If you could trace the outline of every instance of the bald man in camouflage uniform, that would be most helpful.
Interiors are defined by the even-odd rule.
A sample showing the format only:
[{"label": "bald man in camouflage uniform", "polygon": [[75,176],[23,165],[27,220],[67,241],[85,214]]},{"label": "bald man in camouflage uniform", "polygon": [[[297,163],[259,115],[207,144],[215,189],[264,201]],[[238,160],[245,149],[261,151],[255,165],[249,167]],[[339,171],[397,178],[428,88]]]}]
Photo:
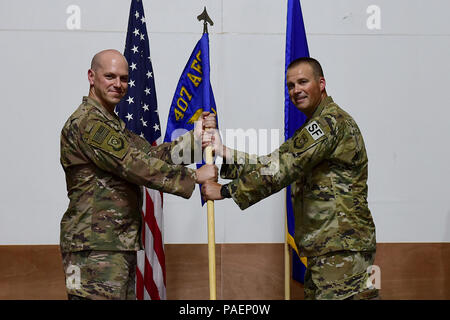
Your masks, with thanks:
[{"label": "bald man in camouflage uniform", "polygon": [[242,210],[279,191],[287,186],[292,185],[292,200],[296,224],[295,239],[300,255],[307,257],[307,269],[305,277],[305,299],[373,299],[378,297],[378,291],[369,281],[368,268],[374,263],[376,246],[375,227],[367,202],[368,161],[362,135],[356,123],[351,116],[340,108],[326,93],[322,68],[316,60],[309,58],[295,60],[289,67],[287,73],[287,85],[291,102],[308,117],[304,125],[296,131],[294,135],[270,155],[258,158],[258,163],[252,164],[250,156],[222,146],[219,141],[214,149],[225,158],[226,164],[222,165],[221,178],[235,179],[223,186],[215,182],[208,182],[203,185],[202,191],[206,199],[217,200],[231,197]]},{"label": "bald man in camouflage uniform", "polygon": [[[128,76],[128,65],[122,54],[114,50],[105,50],[94,56],[88,75],[90,86],[89,97],[84,97],[82,103],[66,122],[61,132],[61,163],[65,172],[68,193],[70,204],[61,221],[60,244],[67,281],[66,282],[69,299],[135,299],[135,283],[136,251],[142,249],[141,238],[141,229],[142,185],[147,187],[187,198],[191,196],[196,183],[203,183],[208,179],[217,180],[217,167],[210,165],[195,170],[173,163],[171,153],[175,146],[182,150],[193,150],[194,146],[199,144],[202,128],[196,134],[189,132],[172,143],[166,143],[156,147],[151,146],[147,141],[125,128],[125,123],[114,114],[114,107],[123,97],[127,90]],[[215,127],[215,118],[208,113],[204,113],[202,119],[204,125]]]}]

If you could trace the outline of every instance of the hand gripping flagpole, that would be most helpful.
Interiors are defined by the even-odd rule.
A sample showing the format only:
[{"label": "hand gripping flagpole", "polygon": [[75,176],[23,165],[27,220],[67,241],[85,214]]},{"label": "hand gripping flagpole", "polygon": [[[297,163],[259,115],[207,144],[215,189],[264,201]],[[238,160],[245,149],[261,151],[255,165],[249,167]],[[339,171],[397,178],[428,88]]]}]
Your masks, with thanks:
[{"label": "hand gripping flagpole", "polygon": [[[207,213],[208,235],[208,247],[209,269],[209,278],[210,296],[210,300],[216,300],[216,270],[215,247],[215,232],[214,209],[214,201],[208,199],[207,204]],[[213,22],[208,15],[205,7],[203,11],[197,18],[200,21],[204,20],[204,26],[203,33],[208,33],[208,29],[207,27],[208,23],[213,26]],[[207,146],[205,151],[206,155],[206,164],[214,164],[213,155],[213,151],[212,146]]]}]

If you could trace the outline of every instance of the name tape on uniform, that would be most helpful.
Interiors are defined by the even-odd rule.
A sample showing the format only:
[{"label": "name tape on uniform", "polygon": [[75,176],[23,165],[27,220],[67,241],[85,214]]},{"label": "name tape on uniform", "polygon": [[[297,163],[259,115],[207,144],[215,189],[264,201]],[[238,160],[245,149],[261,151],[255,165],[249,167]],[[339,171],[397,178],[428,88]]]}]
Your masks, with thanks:
[{"label": "name tape on uniform", "polygon": [[306,128],[308,132],[312,137],[315,141],[324,135],[324,133],[323,131],[317,123],[316,121],[312,121]]}]

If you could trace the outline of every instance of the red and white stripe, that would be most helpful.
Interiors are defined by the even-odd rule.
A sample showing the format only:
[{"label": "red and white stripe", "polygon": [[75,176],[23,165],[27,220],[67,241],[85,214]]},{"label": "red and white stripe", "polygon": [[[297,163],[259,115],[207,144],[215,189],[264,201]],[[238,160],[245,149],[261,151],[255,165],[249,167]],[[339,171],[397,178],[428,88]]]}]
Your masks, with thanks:
[{"label": "red and white stripe", "polygon": [[155,190],[144,188],[143,215],[143,222],[142,239],[144,246],[144,250],[138,251],[137,256],[136,281],[136,296],[137,300],[166,300],[166,278],[165,259],[163,239],[163,197],[162,192]]}]

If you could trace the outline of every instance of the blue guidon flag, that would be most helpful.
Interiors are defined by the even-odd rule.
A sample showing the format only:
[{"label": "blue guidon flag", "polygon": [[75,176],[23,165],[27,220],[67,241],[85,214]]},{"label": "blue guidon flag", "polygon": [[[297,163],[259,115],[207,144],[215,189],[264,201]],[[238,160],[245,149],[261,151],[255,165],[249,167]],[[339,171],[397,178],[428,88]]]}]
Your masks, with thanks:
[{"label": "blue guidon flag", "polygon": [[[195,123],[204,111],[208,111],[217,115],[215,102],[210,80],[209,45],[209,38],[208,33],[204,33],[201,38],[197,43],[180,77],[170,108],[164,142],[171,142],[185,132],[193,129]],[[203,164],[196,164],[199,167]]]}]

